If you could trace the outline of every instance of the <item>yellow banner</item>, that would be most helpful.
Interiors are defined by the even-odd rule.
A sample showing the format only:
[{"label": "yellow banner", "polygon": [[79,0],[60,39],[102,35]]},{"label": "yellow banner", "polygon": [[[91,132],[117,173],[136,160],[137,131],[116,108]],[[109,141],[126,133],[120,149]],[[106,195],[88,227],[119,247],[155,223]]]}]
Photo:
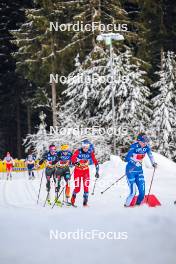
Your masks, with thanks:
[{"label": "yellow banner", "polygon": [[[27,166],[26,168],[25,160],[19,160],[15,159],[14,161],[15,163],[13,167],[13,171],[15,171],[20,172],[27,171]],[[6,172],[6,162],[0,161],[0,172]],[[44,163],[38,167],[37,170],[39,170],[45,168],[45,163]],[[35,167],[38,163],[38,161],[35,161]],[[36,170],[36,167],[35,168]]]}]

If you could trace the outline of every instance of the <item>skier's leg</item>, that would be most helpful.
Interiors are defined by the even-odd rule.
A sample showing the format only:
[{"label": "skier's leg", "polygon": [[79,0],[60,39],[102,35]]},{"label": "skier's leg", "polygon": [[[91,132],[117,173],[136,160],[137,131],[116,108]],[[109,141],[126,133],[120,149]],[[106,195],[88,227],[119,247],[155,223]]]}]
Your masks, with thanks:
[{"label": "skier's leg", "polygon": [[140,205],[143,200],[145,196],[145,184],[143,172],[141,172],[138,176],[137,178],[136,176],[136,184],[138,188],[139,194],[137,200],[136,205]]},{"label": "skier's leg", "polygon": [[32,171],[32,175],[31,175],[34,180],[35,178],[34,171],[34,167],[33,165],[32,169],[31,173]]},{"label": "skier's leg", "polygon": [[83,205],[86,206],[88,202],[89,189],[90,179],[89,169],[87,170],[85,170],[85,172],[83,176],[84,193],[83,196]]},{"label": "skier's leg", "polygon": [[7,172],[7,180],[9,180],[10,171],[8,169]]},{"label": "skier's leg", "polygon": [[61,168],[56,168],[55,173],[55,201],[56,205],[60,206],[61,204],[61,203],[58,199],[60,189],[61,185],[61,180],[63,176],[63,169]]},{"label": "skier's leg", "polygon": [[126,206],[128,207],[128,205],[129,207],[136,193],[135,175],[135,172],[131,171],[133,172],[129,171],[131,170],[131,168],[127,168],[126,173],[127,177],[127,181],[129,188],[130,192],[126,200],[125,205]]},{"label": "skier's leg", "polygon": [[31,178],[31,170],[28,169],[29,181]]},{"label": "skier's leg", "polygon": [[10,171],[10,180],[12,180],[12,168]]},{"label": "skier's leg", "polygon": [[70,198],[70,178],[71,176],[69,168],[65,170],[64,178],[66,183],[65,192],[66,198],[68,202],[68,198]]},{"label": "skier's leg", "polygon": [[82,174],[81,176],[81,171],[76,169],[75,167],[74,176],[74,183],[75,187],[72,195],[71,202],[73,205],[74,205],[77,193],[81,192],[80,191],[81,185],[81,178]]},{"label": "skier's leg", "polygon": [[61,168],[56,168],[54,177],[55,187],[55,193],[58,193],[60,189],[61,185],[60,186],[62,175],[63,173]]},{"label": "skier's leg", "polygon": [[74,182],[75,184],[74,193],[76,193],[76,194],[80,192],[81,186],[81,179],[82,175],[80,171],[79,173],[79,171],[75,169],[74,176]]},{"label": "skier's leg", "polygon": [[56,181],[55,194],[56,199],[58,196],[58,194],[60,190],[61,184],[60,186],[61,180],[61,175],[58,174],[56,178]]},{"label": "skier's leg", "polygon": [[52,170],[50,168],[46,168],[45,172],[46,176],[46,181],[47,179],[46,185],[46,189],[48,193],[48,199],[50,202],[50,194],[49,196],[50,190],[50,180],[52,176]]}]

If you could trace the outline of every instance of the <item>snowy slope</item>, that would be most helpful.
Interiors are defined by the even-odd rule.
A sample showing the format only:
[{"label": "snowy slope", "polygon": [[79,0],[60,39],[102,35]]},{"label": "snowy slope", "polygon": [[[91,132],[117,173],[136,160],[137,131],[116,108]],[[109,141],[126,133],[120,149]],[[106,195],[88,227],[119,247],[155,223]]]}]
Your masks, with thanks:
[{"label": "snowy slope", "polygon": [[[176,164],[161,155],[155,154],[155,158],[159,166],[157,170],[152,191],[158,197],[162,204],[162,207],[150,208],[145,205],[137,208],[124,208],[123,206],[128,190],[125,178],[101,196],[100,192],[115,180],[124,174],[125,164],[119,157],[112,156],[110,161],[104,163],[100,168],[101,177],[97,186],[94,197],[90,195],[89,208],[82,208],[82,194],[79,195],[78,202],[78,208],[56,208],[43,207],[43,203],[46,195],[45,188],[45,179],[43,180],[41,198],[38,206],[36,204],[37,194],[39,186],[41,174],[37,175],[37,179],[33,181],[28,181],[27,174],[15,174],[12,182],[4,180],[5,175],[1,175],[0,188],[0,263],[6,264],[61,263],[67,264],[76,263],[114,263],[118,262],[121,264],[146,263],[175,264],[176,227],[176,207],[172,204],[176,197]],[[61,232],[73,232],[78,230],[82,232],[94,230],[98,230],[106,233],[110,231],[117,232],[127,232],[128,238],[123,240],[93,239],[95,240],[83,239],[76,240],[70,239],[60,240],[54,239],[50,240],[50,230]],[[153,170],[150,165],[147,157],[144,163],[144,167],[146,182],[146,188],[148,189]],[[95,171],[92,165],[91,170],[92,179]]]}]

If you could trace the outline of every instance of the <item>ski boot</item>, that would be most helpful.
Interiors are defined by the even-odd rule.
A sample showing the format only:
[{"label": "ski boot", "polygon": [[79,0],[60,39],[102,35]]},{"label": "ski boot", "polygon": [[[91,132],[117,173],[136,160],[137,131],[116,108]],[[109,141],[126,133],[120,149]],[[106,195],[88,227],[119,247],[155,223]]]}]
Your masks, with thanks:
[{"label": "ski boot", "polygon": [[72,195],[71,202],[72,206],[76,206],[75,205],[76,194],[74,192]]},{"label": "ski boot", "polygon": [[65,205],[69,207],[70,206],[73,204],[69,201],[69,197],[66,197],[66,200],[64,202]]},{"label": "ski boot", "polygon": [[86,191],[83,196],[83,206],[86,207],[89,205],[87,204],[88,202],[88,193]]},{"label": "ski boot", "polygon": [[52,206],[51,205],[51,201],[48,197],[47,201],[48,205]]},{"label": "ski boot", "polygon": [[62,207],[62,203],[56,196],[55,201],[55,203],[57,206]]}]

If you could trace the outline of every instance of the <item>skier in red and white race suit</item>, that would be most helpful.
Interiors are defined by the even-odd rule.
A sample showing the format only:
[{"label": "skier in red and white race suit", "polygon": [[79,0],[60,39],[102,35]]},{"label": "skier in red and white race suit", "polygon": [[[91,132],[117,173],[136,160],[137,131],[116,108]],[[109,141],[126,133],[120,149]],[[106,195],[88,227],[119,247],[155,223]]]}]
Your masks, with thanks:
[{"label": "skier in red and white race suit", "polygon": [[89,162],[92,158],[92,160],[96,167],[96,173],[95,177],[98,178],[99,178],[99,165],[94,153],[90,148],[90,143],[88,140],[84,140],[82,143],[82,147],[74,152],[74,153],[71,159],[72,164],[75,165],[74,173],[74,177],[75,187],[72,195],[71,202],[73,206],[74,206],[77,193],[79,193],[81,188],[81,181],[83,181],[84,192],[83,197],[83,206],[87,206],[88,201],[89,189],[90,177],[89,166]]},{"label": "skier in red and white race suit", "polygon": [[9,152],[7,152],[6,156],[4,158],[3,162],[7,163],[6,164],[7,177],[7,181],[9,178],[9,176],[12,181],[12,173],[13,167],[15,163]]}]

